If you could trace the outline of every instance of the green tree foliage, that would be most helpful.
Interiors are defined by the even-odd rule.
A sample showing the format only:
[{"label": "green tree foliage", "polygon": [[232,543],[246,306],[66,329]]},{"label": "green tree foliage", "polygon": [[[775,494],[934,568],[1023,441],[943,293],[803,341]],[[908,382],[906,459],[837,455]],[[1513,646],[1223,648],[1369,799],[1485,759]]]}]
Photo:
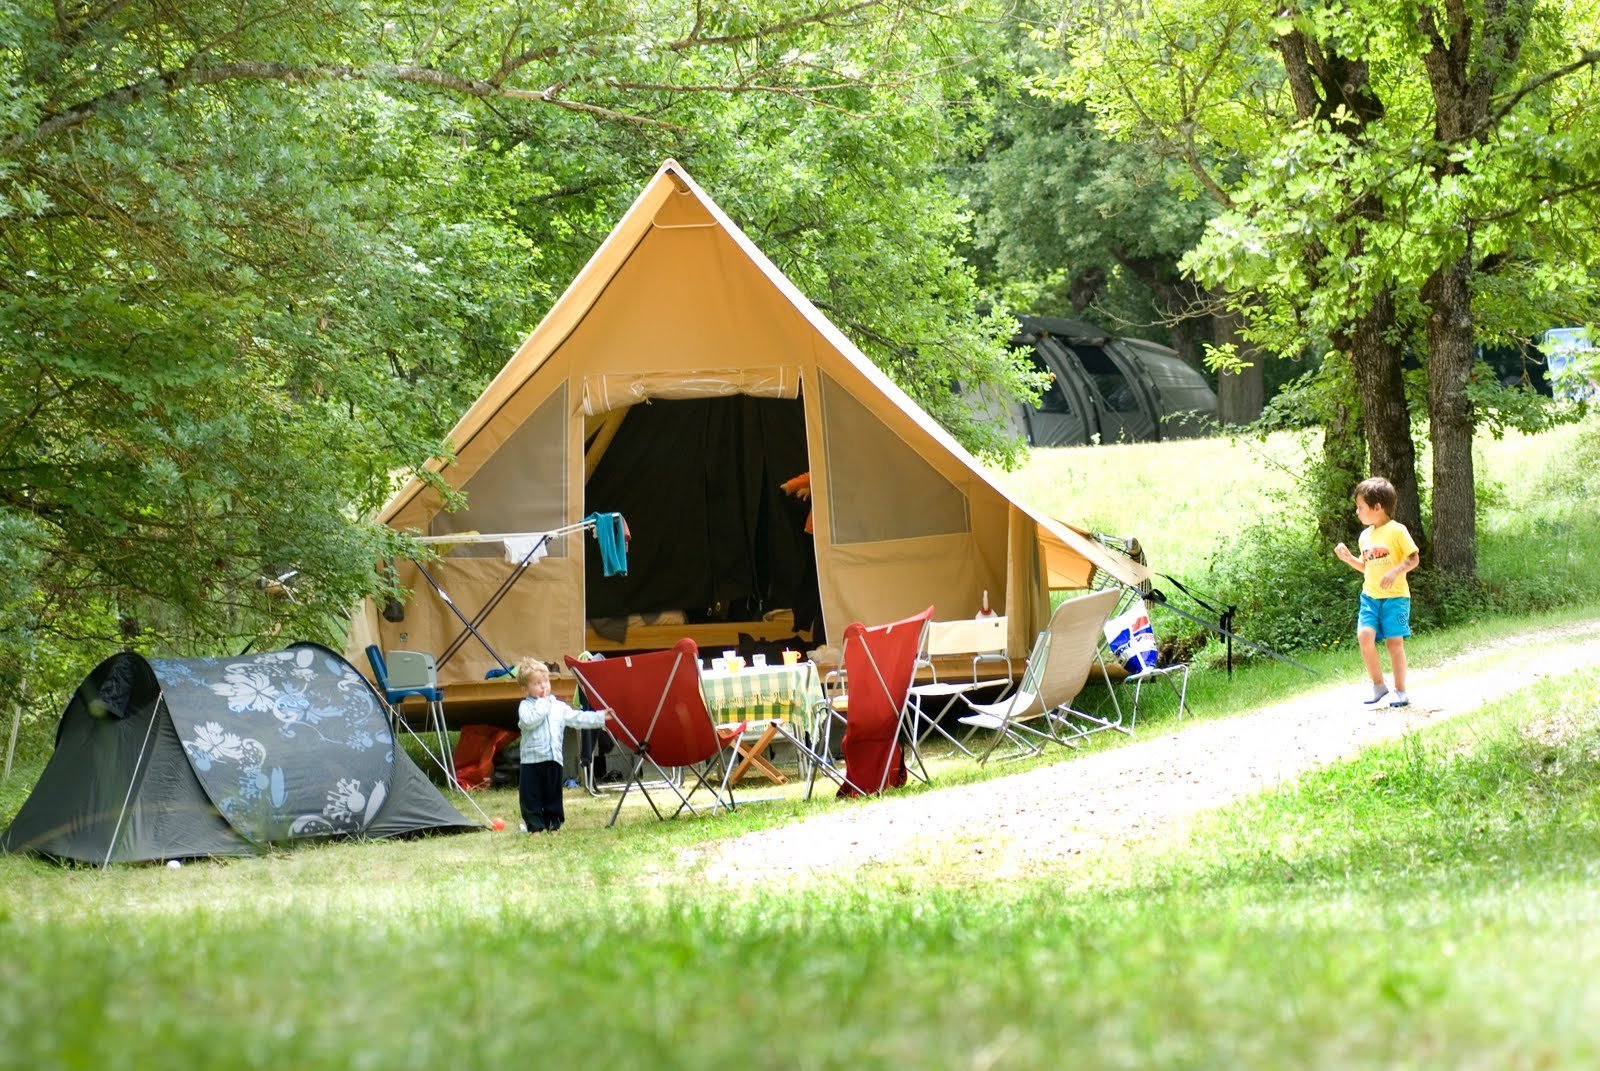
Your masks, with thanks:
[{"label": "green tree foliage", "polygon": [[1085,107],[1031,88],[1059,72],[1063,53],[1038,41],[1039,11],[1030,4],[1006,23],[998,45],[1009,53],[1007,65],[987,87],[995,102],[995,113],[970,165],[960,169],[963,191],[976,213],[976,241],[971,256],[1007,307],[1044,315],[1081,314],[1119,332],[1171,342],[1187,357],[1198,361],[1198,345],[1189,337],[1201,298],[1192,281],[1183,279],[1176,262],[1197,241],[1206,219],[1206,206],[1180,195],[1164,161],[1152,161],[1147,148],[1104,136]]},{"label": "green tree foliage", "polygon": [[[1474,364],[1475,343],[1526,337],[1548,323],[1586,320],[1593,296],[1595,184],[1600,131],[1593,105],[1596,26],[1591,4],[1554,1],[1458,3],[1322,0],[1274,6],[1247,0],[1181,0],[1159,7],[1107,4],[1100,31],[1071,38],[1075,64],[1061,84],[1064,91],[1089,103],[1107,130],[1125,137],[1152,125],[1190,163],[1193,180],[1226,207],[1187,263],[1211,282],[1267,297],[1252,331],[1280,351],[1320,335],[1350,357],[1373,463],[1415,494],[1407,433],[1410,417],[1399,360],[1407,346],[1427,356],[1426,403],[1432,449],[1436,560],[1447,570],[1470,578],[1474,568],[1472,431],[1482,419],[1513,419],[1528,409],[1515,403],[1490,416],[1493,385]],[[1226,182],[1206,164],[1230,156],[1250,162],[1236,181]]]},{"label": "green tree foliage", "polygon": [[73,675],[112,644],[212,654],[264,638],[263,629],[331,638],[341,609],[384,584],[373,563],[396,552],[396,537],[362,521],[402,477],[442,450],[449,426],[580,266],[664,155],[679,154],[751,233],[897,379],[977,449],[1000,454],[1016,448],[951,409],[943,386],[958,375],[1023,391],[1028,380],[1002,348],[1008,325],[980,318],[973,276],[952,251],[965,223],[930,167],[937,150],[962,139],[982,22],[963,4],[758,2],[714,7],[684,3],[474,3],[414,8],[341,0],[287,6],[252,1],[93,3],[0,2],[0,577],[0,672]]}]

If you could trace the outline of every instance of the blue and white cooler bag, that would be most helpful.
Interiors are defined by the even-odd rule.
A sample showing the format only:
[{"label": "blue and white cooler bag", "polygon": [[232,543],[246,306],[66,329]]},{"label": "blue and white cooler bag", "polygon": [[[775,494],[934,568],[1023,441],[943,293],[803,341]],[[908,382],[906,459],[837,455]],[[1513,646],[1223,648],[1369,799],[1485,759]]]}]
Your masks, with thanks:
[{"label": "blue and white cooler bag", "polygon": [[1146,672],[1157,666],[1157,656],[1155,638],[1143,600],[1135,598],[1124,613],[1108,621],[1104,627],[1105,637],[1113,656],[1120,660],[1130,675]]}]

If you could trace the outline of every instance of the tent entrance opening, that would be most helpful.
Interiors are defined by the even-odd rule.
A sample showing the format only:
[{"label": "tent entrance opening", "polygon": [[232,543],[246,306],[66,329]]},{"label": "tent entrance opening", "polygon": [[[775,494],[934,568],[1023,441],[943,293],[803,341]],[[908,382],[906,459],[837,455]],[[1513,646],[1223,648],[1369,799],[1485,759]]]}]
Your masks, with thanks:
[{"label": "tent entrance opening", "polygon": [[594,417],[585,431],[586,509],[622,512],[631,532],[628,575],[604,578],[596,555],[586,556],[585,581],[589,647],[602,650],[647,649],[687,634],[709,649],[735,646],[741,633],[758,640],[820,643],[821,619],[815,553],[808,527],[810,501],[784,491],[782,484],[809,471],[803,400],[736,396],[654,401]]}]

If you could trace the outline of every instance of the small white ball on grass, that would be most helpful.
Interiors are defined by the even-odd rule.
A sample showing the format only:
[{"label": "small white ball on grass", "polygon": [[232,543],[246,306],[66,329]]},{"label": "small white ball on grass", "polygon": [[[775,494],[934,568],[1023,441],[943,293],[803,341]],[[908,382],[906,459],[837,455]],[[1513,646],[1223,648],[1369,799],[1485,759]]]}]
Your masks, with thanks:
[{"label": "small white ball on grass", "polygon": [[182,861],[177,859],[171,859],[166,862],[166,867],[175,869],[183,866]]}]

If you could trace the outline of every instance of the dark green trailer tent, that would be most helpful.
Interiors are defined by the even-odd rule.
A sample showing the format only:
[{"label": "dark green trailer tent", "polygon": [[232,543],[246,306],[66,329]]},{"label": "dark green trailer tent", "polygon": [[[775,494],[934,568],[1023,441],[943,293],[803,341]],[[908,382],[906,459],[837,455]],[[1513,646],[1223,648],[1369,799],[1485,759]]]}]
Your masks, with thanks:
[{"label": "dark green trailer tent", "polygon": [[380,837],[477,828],[447,801],[395,741],[383,703],[362,676],[342,656],[317,644],[296,644],[285,650],[229,658],[148,660],[132,652],[113,655],[89,674],[68,703],[57,732],[55,750],[32,794],[0,838],[0,850],[96,863],[253,854],[275,843],[338,836]]},{"label": "dark green trailer tent", "polygon": [[1218,416],[1217,397],[1200,372],[1183,361],[1174,350],[1144,340],[1111,336],[1099,328],[1074,320],[1024,316],[1013,344],[1026,350],[1036,368],[1049,374],[1053,379],[1036,408],[1012,402],[1007,408],[1007,422],[1033,446],[1059,446],[1167,440],[1208,434]]}]

